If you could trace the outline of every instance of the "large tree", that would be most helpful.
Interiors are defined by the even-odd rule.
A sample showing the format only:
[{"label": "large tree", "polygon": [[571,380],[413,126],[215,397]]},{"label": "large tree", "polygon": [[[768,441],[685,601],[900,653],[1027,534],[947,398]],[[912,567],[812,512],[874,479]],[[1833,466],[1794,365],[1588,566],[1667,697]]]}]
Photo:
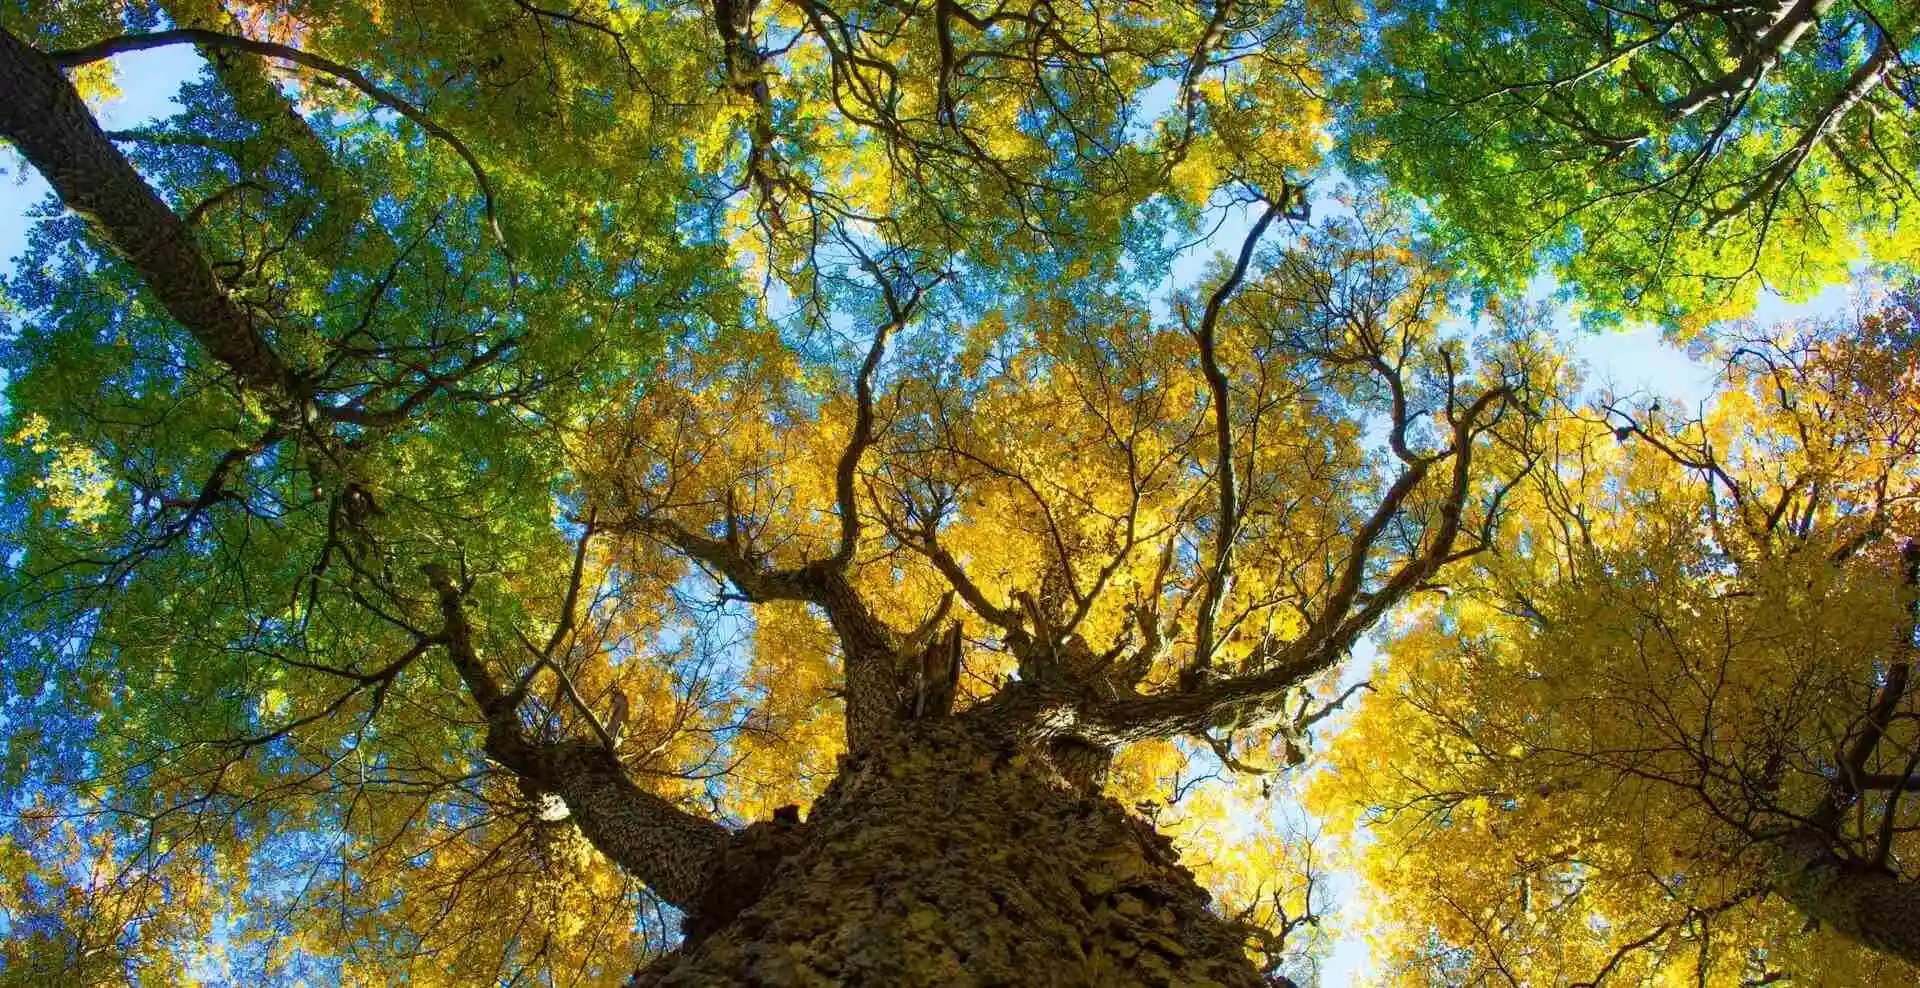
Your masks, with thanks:
[{"label": "large tree", "polygon": [[[6,978],[410,980],[621,980],[648,954],[643,983],[1257,983],[1315,911],[1311,884],[1289,880],[1286,849],[1217,832],[1247,809],[1195,780],[1294,763],[1331,704],[1326,676],[1384,614],[1489,541],[1507,483],[1526,466],[1536,356],[1528,313],[1492,310],[1481,344],[1439,324],[1460,312],[1445,266],[1373,206],[1307,234],[1302,178],[1318,151],[1317,75],[1295,45],[1338,42],[1349,25],[1313,6],[1223,4],[1210,8],[718,5],[597,10],[511,4],[214,5],[42,8],[0,20],[0,130],[59,197],[8,281],[7,658]],[[190,45],[208,60],[177,118],[109,134],[90,111],[118,54]],[[1224,211],[1252,219],[1244,240],[1192,291],[1157,292],[1178,242]],[[1220,852],[1202,867],[1218,909],[1167,835]]]},{"label": "large tree", "polygon": [[[1463,265],[1371,194],[1308,199],[1334,83],[1349,78],[1362,27],[1342,5],[1265,0],[1201,5],[744,2],[572,5],[515,0],[344,4],[102,0],[0,10],[0,133],[55,194],[5,281],[6,456],[0,460],[7,815],[0,836],[0,980],[438,982],[1251,984],[1294,976],[1320,909],[1311,846],[1267,830],[1271,791],[1344,699],[1337,670],[1364,635],[1484,559],[1528,478],[1569,434],[1542,422],[1569,383],[1536,310],[1461,289]],[[1738,117],[1742,151],[1788,163],[1731,175],[1702,201],[1747,224],[1757,203],[1791,192],[1825,237],[1895,246],[1904,190],[1855,200],[1807,182],[1848,127],[1905,126],[1905,10],[1866,6],[1786,111]],[[1821,806],[1893,806],[1908,775],[1861,763],[1848,788],[1799,780],[1756,814],[1749,835],[1818,879],[1874,846]],[[109,132],[95,118],[121,56],[156,49],[203,59],[173,118]],[[1590,297],[1623,309],[1670,290],[1669,268],[1622,263],[1595,244],[1603,269],[1568,265]],[[1791,123],[1848,56],[1879,73],[1796,158]],[[1433,141],[1400,190],[1435,193],[1441,210],[1514,193],[1492,173],[1437,191],[1413,179],[1482,160]],[[1773,105],[1775,62],[1672,114],[1679,144],[1710,108]],[[1781,867],[1768,889],[1874,946],[1898,945]],[[1840,251],[1796,258],[1767,233],[1740,245],[1823,279]],[[1860,592],[1844,620],[1871,629],[1899,594]],[[1733,50],[1710,39],[1666,57],[1705,73]],[[1507,45],[1500,24],[1472,21],[1465,42]],[[1905,736],[1889,726],[1863,757],[1885,759]],[[1794,6],[1774,26],[1832,21]],[[1488,238],[1463,273],[1487,274]]]},{"label": "large tree", "polygon": [[1553,455],[1514,492],[1507,548],[1458,575],[1447,602],[1423,610],[1393,646],[1388,670],[1337,747],[1320,793],[1334,815],[1368,822],[1367,864],[1384,899],[1379,914],[1395,963],[1410,983],[1653,983],[1666,977],[1717,984],[1906,984],[1920,963],[1920,875],[1913,864],[1919,756],[1912,669],[1920,559],[1913,518],[1920,487],[1920,414],[1914,369],[1915,308],[1896,297],[1844,320],[1722,333],[1715,347],[1725,376],[1699,415],[1666,400],[1607,398],[1568,408],[1551,428]]}]

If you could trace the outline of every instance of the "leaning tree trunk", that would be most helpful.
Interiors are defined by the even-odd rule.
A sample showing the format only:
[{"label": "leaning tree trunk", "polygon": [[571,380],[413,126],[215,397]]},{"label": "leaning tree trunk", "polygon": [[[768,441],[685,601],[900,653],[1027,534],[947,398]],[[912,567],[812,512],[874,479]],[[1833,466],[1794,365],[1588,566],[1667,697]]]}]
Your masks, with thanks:
[{"label": "leaning tree trunk", "polygon": [[848,759],[804,825],[795,818],[755,825],[736,837],[705,897],[688,918],[686,943],[639,973],[638,986],[966,985],[1263,986],[1228,924],[1207,909],[1209,899],[1165,838],[1110,799],[1075,791],[1038,753],[1020,753],[982,738],[962,720],[940,720],[880,739]]}]

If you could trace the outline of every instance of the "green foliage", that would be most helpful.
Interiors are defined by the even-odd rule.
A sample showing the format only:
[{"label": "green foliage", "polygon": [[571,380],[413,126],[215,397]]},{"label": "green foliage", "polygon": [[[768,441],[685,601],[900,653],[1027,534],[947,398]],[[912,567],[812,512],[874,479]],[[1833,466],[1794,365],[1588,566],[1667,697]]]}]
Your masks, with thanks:
[{"label": "green foliage", "polygon": [[1691,331],[1750,310],[1760,286],[1796,299],[1846,278],[1850,265],[1864,259],[1910,263],[1917,257],[1911,215],[1920,199],[1916,182],[1916,12],[1911,4],[1886,0],[1713,6],[1661,0],[1628,3],[1414,0],[1389,6],[1376,54],[1347,86],[1344,125],[1354,160],[1382,171],[1397,191],[1431,204],[1438,229],[1459,240],[1481,273],[1503,285],[1523,284],[1545,262],[1594,318],[1642,317]]}]

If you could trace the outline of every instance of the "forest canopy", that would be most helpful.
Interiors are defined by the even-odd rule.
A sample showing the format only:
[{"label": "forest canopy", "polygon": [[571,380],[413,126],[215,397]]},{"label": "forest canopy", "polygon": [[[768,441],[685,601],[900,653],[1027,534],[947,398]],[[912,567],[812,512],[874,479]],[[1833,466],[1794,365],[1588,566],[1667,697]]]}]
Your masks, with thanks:
[{"label": "forest canopy", "polygon": [[[346,2],[32,0],[0,9],[0,136],[28,198],[23,249],[0,274],[0,984],[1269,985],[1900,984],[1920,978],[1920,713],[1911,666],[1920,604],[1920,311],[1911,210],[1920,205],[1920,10],[1896,0],[1299,2]],[[1646,355],[1713,384],[1676,395],[1604,379],[1581,357],[1643,326]],[[156,50],[193,66],[165,113],[116,128],[102,123]]]}]

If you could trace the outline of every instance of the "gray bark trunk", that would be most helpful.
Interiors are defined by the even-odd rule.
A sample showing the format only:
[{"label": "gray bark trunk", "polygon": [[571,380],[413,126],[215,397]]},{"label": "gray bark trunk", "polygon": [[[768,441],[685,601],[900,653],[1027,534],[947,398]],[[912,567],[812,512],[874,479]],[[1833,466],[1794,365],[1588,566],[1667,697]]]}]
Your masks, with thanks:
[{"label": "gray bark trunk", "polygon": [[970,732],[964,720],[941,719],[878,739],[866,752],[850,757],[808,820],[760,824],[735,839],[704,904],[689,919],[687,944],[639,973],[639,986],[968,985],[1209,986],[1247,988],[1264,985],[1228,924],[1207,909],[1208,899],[1166,839],[1110,799],[1082,794],[1035,751],[1017,752]]},{"label": "gray bark trunk", "polygon": [[638,787],[610,750],[590,742],[532,743],[496,728],[488,743],[488,752],[540,791],[561,797],[580,832],[606,857],[646,883],[660,898],[683,909],[696,903],[730,837],[725,829]]}]

